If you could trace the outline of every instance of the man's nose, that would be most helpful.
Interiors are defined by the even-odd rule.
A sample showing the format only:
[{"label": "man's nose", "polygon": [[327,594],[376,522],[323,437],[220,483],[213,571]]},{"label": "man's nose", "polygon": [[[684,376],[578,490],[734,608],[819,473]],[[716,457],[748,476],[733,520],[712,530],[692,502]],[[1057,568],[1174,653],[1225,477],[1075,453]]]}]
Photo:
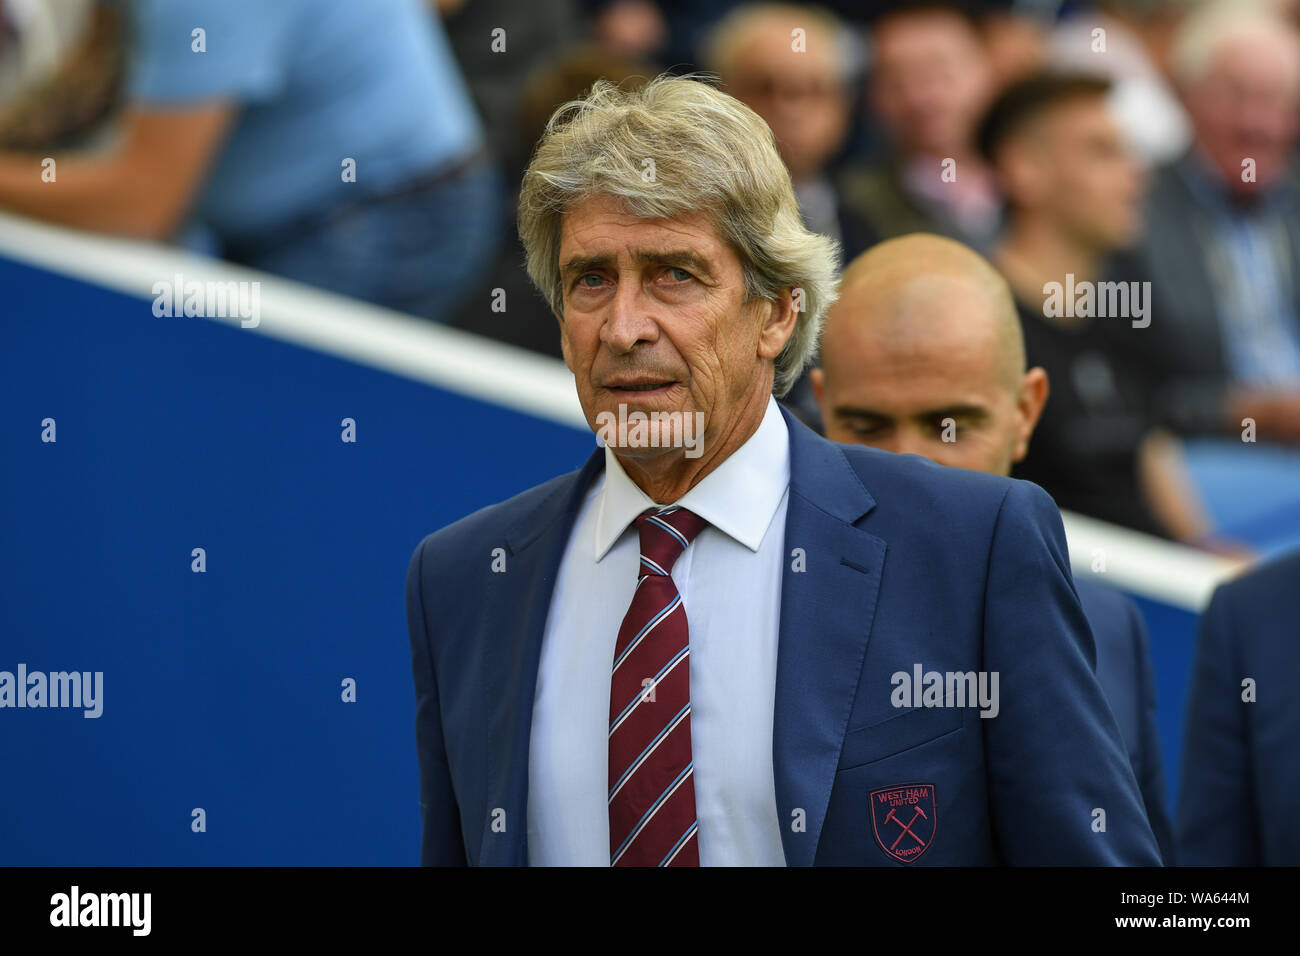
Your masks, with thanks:
[{"label": "man's nose", "polygon": [[610,310],[602,330],[602,339],[609,348],[617,353],[627,353],[640,341],[652,341],[657,335],[658,327],[651,314],[646,296],[637,281],[620,280],[610,305]]}]

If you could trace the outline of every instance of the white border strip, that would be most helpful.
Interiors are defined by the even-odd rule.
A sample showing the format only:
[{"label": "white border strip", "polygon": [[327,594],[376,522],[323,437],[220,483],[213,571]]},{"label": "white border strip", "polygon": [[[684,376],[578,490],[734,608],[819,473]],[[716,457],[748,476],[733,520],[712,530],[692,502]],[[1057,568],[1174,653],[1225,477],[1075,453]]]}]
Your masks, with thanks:
[{"label": "white border strip", "polygon": [[[569,371],[558,361],[386,309],[161,244],[97,236],[43,224],[0,212],[0,255],[142,298],[142,316],[149,321],[179,321],[154,318],[151,309],[154,283],[183,275],[187,281],[216,282],[260,281],[261,324],[240,332],[266,335],[564,425],[587,430]],[[1215,587],[1241,570],[1237,563],[1071,513],[1062,513],[1074,572],[1195,613],[1205,606]],[[1091,571],[1098,548],[1105,557],[1106,572]],[[239,327],[239,318],[211,319]]]},{"label": "white border strip", "polygon": [[[1062,511],[1073,572],[1077,578],[1087,578],[1196,613],[1203,610],[1218,585],[1240,573],[1244,567],[1243,563],[1187,547],[1071,512]],[[1094,572],[1094,563],[1106,570]]]}]

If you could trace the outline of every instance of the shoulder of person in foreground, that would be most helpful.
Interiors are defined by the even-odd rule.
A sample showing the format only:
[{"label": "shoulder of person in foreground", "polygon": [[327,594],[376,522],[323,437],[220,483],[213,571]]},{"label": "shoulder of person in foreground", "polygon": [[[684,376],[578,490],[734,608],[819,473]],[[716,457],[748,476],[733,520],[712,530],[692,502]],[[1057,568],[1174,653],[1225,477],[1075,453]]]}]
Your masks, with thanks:
[{"label": "shoulder of person in foreground", "polygon": [[1163,758],[1156,718],[1155,680],[1146,627],[1140,611],[1132,599],[1117,589],[1085,579],[1076,580],[1076,586],[1097,646],[1097,675],[1119,726],[1148,814],[1149,821],[1166,865],[1174,863],[1174,843],[1168,809]]},{"label": "shoulder of person in foreground", "polygon": [[[442,731],[445,690],[440,694],[436,663],[443,656],[444,642],[435,639],[435,633],[475,633],[473,625],[487,610],[483,596],[490,580],[508,577],[492,574],[493,549],[507,547],[508,536],[534,531],[538,522],[559,521],[578,473],[569,473],[528,490],[506,501],[482,509],[424,538],[411,556],[406,582],[407,619],[416,702],[416,744],[420,770],[420,799],[423,830],[421,862],[426,865],[461,865],[468,861],[458,802],[451,780],[448,746]],[[459,668],[450,668],[453,682]]]},{"label": "shoulder of person in foreground", "polygon": [[934,533],[937,537],[962,538],[968,534],[987,539],[1002,502],[1014,480],[1000,475],[941,465],[919,455],[894,453],[864,445],[833,443],[821,438],[842,452],[851,468],[876,502],[870,522],[892,523],[900,518],[908,522],[910,533]]},{"label": "shoulder of person in foreground", "polygon": [[1019,864],[1161,865],[1161,856],[1122,737],[1095,673],[1095,644],[1073,582],[1060,515],[1050,497],[1034,484],[1016,481],[1002,502],[990,551],[985,612],[984,667],[1000,674],[1001,711],[985,728],[991,808],[1005,861]]},{"label": "shoulder of person in foreground", "polygon": [[[1243,577],[1219,586],[1202,617],[1188,697],[1177,823],[1178,860],[1183,865],[1261,865],[1263,853],[1260,845],[1259,794],[1255,792],[1258,734],[1252,747],[1252,725],[1261,715],[1254,700],[1247,697],[1246,678],[1263,679],[1262,670],[1276,670],[1278,647],[1266,649],[1262,645],[1283,631],[1277,622],[1294,620],[1291,597],[1300,580],[1299,552],[1259,568]],[[1300,646],[1293,629],[1283,652],[1300,657]],[[1288,761],[1291,755],[1278,752],[1277,760]]]},{"label": "shoulder of person in foreground", "polygon": [[465,560],[467,554],[483,554],[482,570],[489,567],[492,549],[506,546],[507,540],[512,538],[518,543],[544,530],[541,524],[530,524],[528,519],[535,517],[542,522],[559,520],[563,513],[565,496],[573,491],[580,470],[555,477],[501,502],[484,507],[424,537],[416,548],[411,561],[412,574],[422,563],[426,580],[437,574],[440,581],[451,575],[453,581],[466,573],[475,573]]}]

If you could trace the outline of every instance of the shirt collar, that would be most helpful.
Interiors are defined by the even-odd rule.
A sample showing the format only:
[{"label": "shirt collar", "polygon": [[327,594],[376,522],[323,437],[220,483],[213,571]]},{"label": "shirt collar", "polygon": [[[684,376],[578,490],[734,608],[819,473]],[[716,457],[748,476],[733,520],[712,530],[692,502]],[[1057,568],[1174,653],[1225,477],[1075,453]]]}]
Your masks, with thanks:
[{"label": "shirt collar", "polygon": [[[674,504],[692,511],[717,529],[756,553],[789,484],[790,473],[788,429],[774,398],[769,396],[767,408],[758,428],[745,443]],[[595,526],[594,558],[599,563],[638,515],[647,509],[660,507],[628,477],[612,448],[606,446],[605,478]]]}]

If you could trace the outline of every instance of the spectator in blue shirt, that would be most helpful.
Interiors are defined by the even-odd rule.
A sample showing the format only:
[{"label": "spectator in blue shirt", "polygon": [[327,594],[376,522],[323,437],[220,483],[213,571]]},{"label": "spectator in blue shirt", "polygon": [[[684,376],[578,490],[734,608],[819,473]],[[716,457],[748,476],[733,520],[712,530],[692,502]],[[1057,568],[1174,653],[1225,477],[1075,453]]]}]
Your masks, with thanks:
[{"label": "spectator in blue shirt", "polygon": [[464,279],[489,263],[501,233],[503,195],[499,173],[482,152],[483,133],[440,25],[421,0],[279,0],[271,5],[253,0],[123,0],[132,26],[120,144],[106,155],[57,157],[57,181],[42,182],[38,157],[0,154],[0,207],[84,229],[155,238],[207,234],[228,258],[294,279],[434,319],[444,320],[463,295]]}]

